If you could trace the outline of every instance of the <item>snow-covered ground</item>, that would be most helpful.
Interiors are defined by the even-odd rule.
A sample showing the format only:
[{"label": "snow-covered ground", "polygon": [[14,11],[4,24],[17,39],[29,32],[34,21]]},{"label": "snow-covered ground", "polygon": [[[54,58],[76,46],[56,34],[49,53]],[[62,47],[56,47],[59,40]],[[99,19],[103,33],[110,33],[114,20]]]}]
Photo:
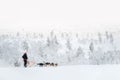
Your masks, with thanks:
[{"label": "snow-covered ground", "polygon": [[51,67],[39,67],[23,68],[0,68],[0,80],[120,80],[120,65],[104,65],[96,66],[90,65],[92,66],[86,65],[83,65],[79,66],[67,66]]}]

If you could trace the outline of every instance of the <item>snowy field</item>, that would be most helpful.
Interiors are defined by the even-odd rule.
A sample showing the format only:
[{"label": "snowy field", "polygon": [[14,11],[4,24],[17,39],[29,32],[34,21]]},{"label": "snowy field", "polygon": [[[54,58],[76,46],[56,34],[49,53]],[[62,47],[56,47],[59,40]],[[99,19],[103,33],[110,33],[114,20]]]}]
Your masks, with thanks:
[{"label": "snowy field", "polygon": [[83,65],[79,66],[68,66],[52,67],[36,67],[32,68],[34,67],[28,68],[0,68],[0,80],[120,80],[120,65],[106,65],[94,66],[96,65],[92,66],[93,65],[89,66],[88,65],[84,66],[86,65]]}]

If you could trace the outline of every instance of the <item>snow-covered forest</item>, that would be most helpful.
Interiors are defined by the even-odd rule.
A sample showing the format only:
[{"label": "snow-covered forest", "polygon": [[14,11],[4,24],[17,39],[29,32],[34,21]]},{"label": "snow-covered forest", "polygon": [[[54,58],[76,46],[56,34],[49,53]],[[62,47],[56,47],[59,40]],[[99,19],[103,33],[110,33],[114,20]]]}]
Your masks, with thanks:
[{"label": "snow-covered forest", "polygon": [[120,43],[119,45],[120,37],[120,33],[119,31],[115,32],[111,32],[107,31],[103,33],[90,33],[83,35],[78,34],[80,33],[73,33],[65,32],[57,33],[54,31],[52,31],[47,35],[40,33],[20,33],[22,32],[11,33],[1,34],[0,37],[0,66],[16,66],[16,67],[24,65],[21,57],[23,55],[24,51],[27,51],[28,55],[29,61],[33,61],[37,63],[42,62],[54,62],[59,64],[60,65],[81,65],[79,64],[86,65],[94,65],[113,64],[119,64],[120,62]]}]

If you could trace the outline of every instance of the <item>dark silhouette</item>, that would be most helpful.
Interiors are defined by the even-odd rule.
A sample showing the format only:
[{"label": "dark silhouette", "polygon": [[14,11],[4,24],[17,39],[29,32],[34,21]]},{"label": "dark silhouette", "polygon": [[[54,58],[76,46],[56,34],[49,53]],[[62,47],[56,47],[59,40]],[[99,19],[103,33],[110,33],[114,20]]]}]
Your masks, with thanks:
[{"label": "dark silhouette", "polygon": [[28,60],[27,62],[28,59],[27,54],[28,53],[24,53],[22,57],[24,62],[24,67],[27,67]]},{"label": "dark silhouette", "polygon": [[38,65],[42,67],[44,66],[44,63],[39,63],[36,65]]},{"label": "dark silhouette", "polygon": [[43,67],[46,66],[44,67],[51,66],[58,66],[58,64],[56,63],[45,62],[43,63],[37,63],[37,65],[41,66],[39,67]]}]

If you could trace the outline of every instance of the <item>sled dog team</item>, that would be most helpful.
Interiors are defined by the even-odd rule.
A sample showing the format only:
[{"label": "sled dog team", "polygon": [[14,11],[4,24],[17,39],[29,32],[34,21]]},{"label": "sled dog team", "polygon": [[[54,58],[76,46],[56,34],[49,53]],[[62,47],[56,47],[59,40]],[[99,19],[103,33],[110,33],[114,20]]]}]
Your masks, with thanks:
[{"label": "sled dog team", "polygon": [[39,67],[43,67],[46,66],[44,67],[51,66],[58,66],[58,64],[56,63],[52,63],[46,62],[44,63],[37,63],[37,65],[41,66]]},{"label": "sled dog team", "polygon": [[[28,67],[29,64],[29,68],[30,67],[36,63],[34,62],[29,62],[28,59],[27,52],[25,52],[22,56],[24,64],[24,67]],[[44,62],[42,63],[37,63],[37,65],[39,65],[41,67],[54,66],[58,66],[58,64],[56,63]]]}]

